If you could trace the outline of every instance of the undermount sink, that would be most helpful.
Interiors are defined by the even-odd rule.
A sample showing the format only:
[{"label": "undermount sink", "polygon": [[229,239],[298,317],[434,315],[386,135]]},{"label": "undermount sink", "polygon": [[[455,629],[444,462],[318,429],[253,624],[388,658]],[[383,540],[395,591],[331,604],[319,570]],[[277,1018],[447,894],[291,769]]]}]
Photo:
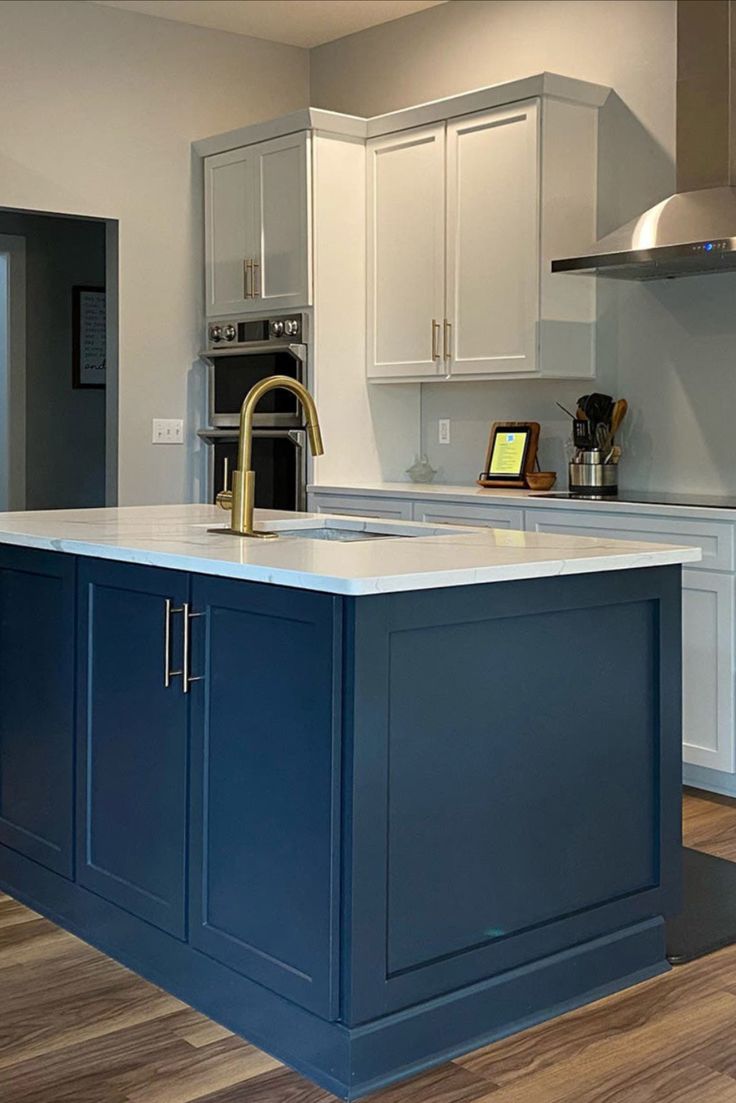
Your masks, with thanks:
[{"label": "undermount sink", "polygon": [[[445,525],[437,526],[407,521],[387,521],[365,518],[326,519],[313,519],[295,524],[287,520],[279,519],[263,525],[264,531],[270,531],[282,539],[304,539],[334,542],[359,542],[383,539],[430,537],[452,535],[452,527]],[[210,532],[234,535],[228,524],[216,527],[206,526]]]},{"label": "undermount sink", "polygon": [[317,519],[297,525],[283,520],[273,522],[268,527],[280,537],[345,542],[355,542],[379,539],[414,538],[423,538],[441,536],[450,537],[457,534],[457,527],[445,524],[439,525],[408,521],[367,518],[343,518],[327,517],[323,520]]},{"label": "undermount sink", "polygon": [[292,538],[347,542],[354,542],[378,539],[382,539],[399,536],[420,535],[419,533],[382,532],[351,528],[343,528],[339,526],[324,526],[313,528],[302,528],[287,530],[275,530],[281,538]]}]

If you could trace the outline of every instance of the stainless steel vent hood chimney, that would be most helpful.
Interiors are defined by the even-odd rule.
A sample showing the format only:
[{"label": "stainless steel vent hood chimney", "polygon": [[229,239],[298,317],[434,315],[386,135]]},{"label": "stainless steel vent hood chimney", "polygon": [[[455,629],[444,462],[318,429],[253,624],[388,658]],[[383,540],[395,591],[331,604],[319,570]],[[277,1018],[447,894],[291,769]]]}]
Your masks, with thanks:
[{"label": "stainless steel vent hood chimney", "polygon": [[676,193],[597,242],[585,255],[552,261],[552,272],[577,272],[628,280],[657,279],[736,270],[736,0],[679,0],[677,6]]}]

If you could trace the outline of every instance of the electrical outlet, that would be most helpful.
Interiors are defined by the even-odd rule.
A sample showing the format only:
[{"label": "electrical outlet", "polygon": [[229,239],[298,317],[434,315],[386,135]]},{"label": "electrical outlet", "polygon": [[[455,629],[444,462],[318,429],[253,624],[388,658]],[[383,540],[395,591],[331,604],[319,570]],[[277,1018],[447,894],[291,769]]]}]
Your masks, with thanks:
[{"label": "electrical outlet", "polygon": [[179,419],[168,419],[154,418],[152,422],[152,442],[155,444],[183,444],[183,420]]},{"label": "electrical outlet", "polygon": [[450,427],[450,418],[444,418],[442,419],[438,419],[438,443],[441,445],[449,445],[451,440]]}]

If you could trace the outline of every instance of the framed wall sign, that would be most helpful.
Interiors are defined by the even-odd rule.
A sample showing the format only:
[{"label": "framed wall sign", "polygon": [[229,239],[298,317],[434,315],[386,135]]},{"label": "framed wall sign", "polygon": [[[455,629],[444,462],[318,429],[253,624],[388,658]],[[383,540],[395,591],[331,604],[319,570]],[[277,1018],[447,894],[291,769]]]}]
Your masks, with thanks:
[{"label": "framed wall sign", "polygon": [[104,388],[106,384],[106,293],[104,288],[97,287],[75,286],[72,290],[73,294],[72,313],[72,345],[73,365],[72,382],[74,388]]},{"label": "framed wall sign", "polygon": [[536,461],[540,429],[539,422],[498,422],[493,424],[490,435],[485,467],[477,481],[479,485],[487,487],[500,486],[524,486],[527,473],[533,470]]}]

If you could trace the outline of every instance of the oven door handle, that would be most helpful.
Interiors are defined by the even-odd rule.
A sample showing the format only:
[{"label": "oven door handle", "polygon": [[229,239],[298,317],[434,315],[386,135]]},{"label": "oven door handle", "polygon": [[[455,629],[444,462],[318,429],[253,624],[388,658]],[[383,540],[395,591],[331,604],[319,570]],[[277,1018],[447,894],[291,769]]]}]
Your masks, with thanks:
[{"label": "oven door handle", "polygon": [[[300,429],[286,429],[254,428],[252,432],[254,437],[260,437],[290,439],[297,447],[304,448],[306,441],[306,430]],[[234,439],[238,439],[239,434],[236,430]]]},{"label": "oven door handle", "polygon": [[235,346],[226,346],[203,350],[199,353],[199,357],[207,361],[228,357],[253,355],[268,352],[274,352],[285,351],[292,355],[295,360],[304,361],[307,356],[307,348],[306,344],[274,341],[264,341]]},{"label": "oven door handle", "polygon": [[[299,428],[272,428],[254,427],[251,434],[255,437],[280,438],[289,438],[298,448],[304,448],[306,443],[306,430]],[[237,428],[228,429],[222,428],[197,430],[197,436],[204,441],[213,443],[222,442],[237,442],[239,438],[239,432]]]}]

